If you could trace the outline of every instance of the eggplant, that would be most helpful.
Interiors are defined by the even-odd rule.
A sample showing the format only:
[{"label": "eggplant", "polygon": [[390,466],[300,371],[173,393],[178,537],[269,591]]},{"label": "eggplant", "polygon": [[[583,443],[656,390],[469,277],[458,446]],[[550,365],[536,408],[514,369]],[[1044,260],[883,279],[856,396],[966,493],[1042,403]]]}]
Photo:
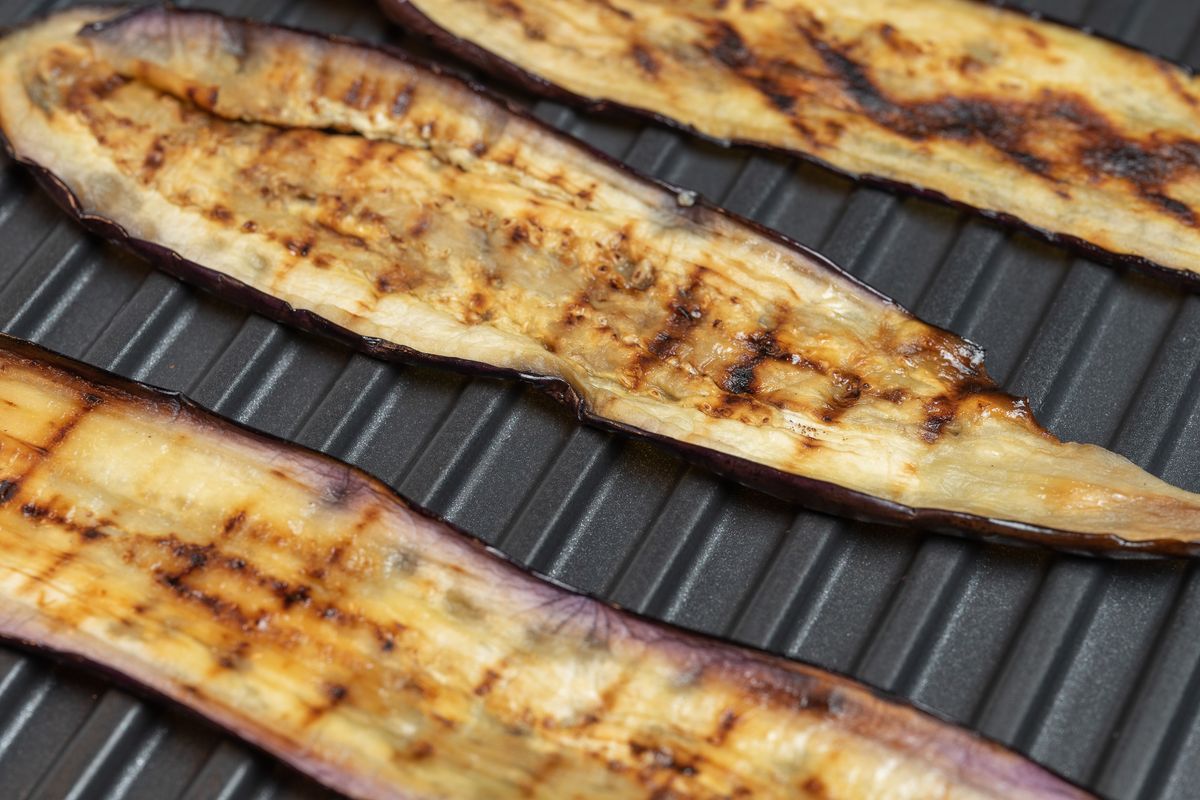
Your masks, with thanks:
[{"label": "eggplant", "polygon": [[0,45],[0,126],[9,148],[82,223],[181,277],[285,322],[335,336],[377,356],[525,378],[559,397],[585,420],[655,442],[750,485],[818,509],[980,535],[1004,535],[1081,551],[1194,553],[1200,536],[1200,497],[1168,485],[1101,447],[1061,442],[1036,423],[1026,401],[1003,393],[987,375],[980,347],[916,318],[809,249],[703,202],[688,192],[652,182],[461,81],[386,51],[347,41],[198,12],[149,8],[109,19],[110,12],[71,11],[11,34]]},{"label": "eggplant", "polygon": [[715,140],[790,152],[859,180],[933,197],[1024,228],[1108,262],[1129,263],[1194,288],[1200,279],[1200,83],[1189,69],[1141,51],[1002,4],[968,0],[380,0],[380,5],[397,23],[431,37],[439,46],[541,95],[594,109],[635,112]]},{"label": "eggplant", "polygon": [[814,798],[1083,798],[1091,796],[1004,748],[829,672],[648,621],[526,573],[474,539],[403,501],[378,480],[326,456],[236,426],[175,395],[118,378],[5,336],[0,339],[0,635],[91,662],[196,711],[339,791],[362,798]]}]

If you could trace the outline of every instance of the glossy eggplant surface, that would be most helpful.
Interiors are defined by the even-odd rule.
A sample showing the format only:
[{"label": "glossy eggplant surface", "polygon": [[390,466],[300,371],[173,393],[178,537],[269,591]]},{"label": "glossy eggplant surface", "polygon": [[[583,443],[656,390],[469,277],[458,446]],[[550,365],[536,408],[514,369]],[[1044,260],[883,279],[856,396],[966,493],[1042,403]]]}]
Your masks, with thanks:
[{"label": "glossy eggplant surface", "polygon": [[5,336],[0,342],[0,635],[90,661],[195,710],[338,790],[363,798],[878,798],[1081,798],[1089,796],[1008,751],[830,673],[654,624],[529,575],[465,535],[407,505],[379,481],[327,457],[241,429],[173,395],[121,380]]},{"label": "glossy eggplant surface", "polygon": [[800,154],[848,174],[948,199],[1114,260],[1131,262],[1194,284],[1200,275],[1200,84],[1190,70],[1105,39],[1015,10],[975,0],[445,0],[379,0],[385,11],[404,26],[431,35],[442,47],[545,95],[597,107],[629,109],[680,125],[719,141],[748,143]]},{"label": "glossy eggplant surface", "polygon": [[195,12],[146,9],[112,18],[112,11],[72,11],[20,30],[0,43],[0,69],[16,78],[0,86],[0,125],[10,148],[82,222],[176,274],[283,320],[340,337],[376,355],[446,364],[485,373],[523,376],[546,385],[588,420],[651,439],[751,485],[818,508],[953,530],[1014,536],[1080,550],[1191,552],[1200,536],[1200,497],[1166,484],[1100,447],[1061,442],[1034,422],[1025,401],[1002,393],[986,373],[979,347],[921,321],[806,248],[631,172],[453,78],[361,44]]}]

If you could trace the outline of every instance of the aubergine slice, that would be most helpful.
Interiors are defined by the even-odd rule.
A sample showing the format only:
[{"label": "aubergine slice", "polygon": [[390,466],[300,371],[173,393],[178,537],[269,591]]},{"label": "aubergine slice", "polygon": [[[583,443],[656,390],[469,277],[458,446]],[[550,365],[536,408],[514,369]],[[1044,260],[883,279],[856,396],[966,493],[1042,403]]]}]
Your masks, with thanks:
[{"label": "aubergine slice", "polygon": [[1200,539],[1200,497],[1170,486],[1099,447],[1062,443],[1036,424],[1025,402],[1000,392],[986,374],[978,347],[915,318],[811,251],[622,168],[461,82],[365,45],[205,14],[151,8],[79,29],[107,12],[68,12],[12,34],[1,42],[0,124],[10,148],[82,222],[183,277],[287,322],[336,335],[383,357],[428,361],[543,382],[593,422],[655,440],[749,484],[815,507],[940,528],[1017,536],[1083,550],[1194,552]]},{"label": "aubergine slice", "polygon": [[590,107],[630,110],[690,129],[712,139],[790,151],[855,177],[946,199],[1113,261],[1130,262],[1193,284],[1200,281],[1200,84],[1190,70],[1065,25],[977,0],[379,0],[384,10],[400,24],[430,36],[446,49],[543,95]]},{"label": "aubergine slice", "polygon": [[239,428],[176,396],[118,378],[3,336],[0,353],[0,635],[84,659],[184,704],[338,790],[363,798],[750,798],[1083,798],[1089,795],[1007,750],[833,674],[643,620],[525,573],[479,543],[406,504],[378,481],[328,457]]}]

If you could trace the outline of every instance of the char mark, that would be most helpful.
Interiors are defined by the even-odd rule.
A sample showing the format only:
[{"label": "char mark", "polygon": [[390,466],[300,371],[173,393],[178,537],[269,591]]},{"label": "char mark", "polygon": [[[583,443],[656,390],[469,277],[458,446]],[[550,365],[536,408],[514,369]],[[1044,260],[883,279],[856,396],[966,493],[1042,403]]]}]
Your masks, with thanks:
[{"label": "char mark", "polygon": [[921,436],[927,442],[932,444],[938,440],[946,426],[954,420],[956,413],[955,404],[947,397],[942,394],[928,401],[924,406],[925,418],[921,426]]},{"label": "char mark", "polygon": [[1065,124],[1071,129],[1069,136],[1083,141],[1072,158],[1090,173],[1126,180],[1170,215],[1193,225],[1191,210],[1170,198],[1151,197],[1151,193],[1162,195],[1160,187],[1184,170],[1195,169],[1200,163],[1200,143],[1189,140],[1171,143],[1139,142],[1116,131],[1111,122],[1082,98],[1064,93],[1045,92],[1035,101],[1005,101],[986,97],[950,96],[910,103],[893,100],[875,83],[864,66],[812,32],[802,29],[805,37],[847,96],[874,122],[916,142],[933,138],[986,142],[1029,173],[1052,179],[1056,167],[1070,166],[1037,155],[1026,141],[1031,131],[1045,130],[1044,136],[1063,136],[1053,128]]},{"label": "char mark", "polygon": [[626,374],[636,383],[640,382],[648,370],[675,355],[703,318],[703,309],[694,294],[700,284],[699,276],[694,276],[689,284],[677,290],[670,300],[667,307],[668,315],[663,325],[648,341],[644,351],[636,353],[626,370]]},{"label": "char mark", "polygon": [[717,21],[712,24],[713,41],[707,48],[709,54],[716,60],[726,66],[737,69],[747,66],[754,62],[754,55],[747,47],[743,39],[734,27],[723,21]]},{"label": "char mark", "polygon": [[1115,141],[1102,141],[1096,145],[1084,147],[1079,153],[1082,164],[1091,172],[1126,180],[1138,186],[1159,186],[1165,178],[1163,160],[1156,155],[1137,145],[1121,140]]},{"label": "char mark", "polygon": [[753,394],[756,390],[756,378],[755,371],[762,358],[757,355],[749,354],[744,356],[732,365],[727,368],[720,382],[721,389],[734,395]]},{"label": "char mark", "polygon": [[21,509],[23,516],[30,519],[44,519],[50,517],[51,513],[50,509],[32,502],[23,505]]},{"label": "char mark", "polygon": [[1150,191],[1143,193],[1143,196],[1177,219],[1190,227],[1194,227],[1198,224],[1195,214],[1188,205],[1161,192]]},{"label": "char mark", "polygon": [[0,504],[5,504],[14,497],[20,486],[17,482],[5,479],[0,481]]},{"label": "char mark", "polygon": [[718,384],[725,391],[732,395],[752,395],[758,391],[756,371],[760,364],[769,359],[789,363],[801,363],[801,359],[795,358],[780,345],[773,330],[758,330],[744,337],[746,351],[726,369]]},{"label": "char mark", "polygon": [[861,377],[854,373],[847,371],[834,369],[830,374],[833,391],[825,401],[821,413],[821,420],[828,424],[837,423],[843,415],[858,403],[865,387],[864,383]]},{"label": "char mark", "polygon": [[610,0],[591,0],[593,2],[623,19],[629,21],[634,19],[634,15],[630,12],[617,6]]},{"label": "char mark", "polygon": [[641,69],[648,75],[653,77],[658,75],[661,69],[661,65],[651,52],[639,44],[635,44],[632,49],[632,53],[635,60]]},{"label": "char mark", "polygon": [[399,118],[404,116],[408,111],[411,106],[414,94],[414,86],[408,85],[397,92],[392,102],[390,110],[392,116]]}]

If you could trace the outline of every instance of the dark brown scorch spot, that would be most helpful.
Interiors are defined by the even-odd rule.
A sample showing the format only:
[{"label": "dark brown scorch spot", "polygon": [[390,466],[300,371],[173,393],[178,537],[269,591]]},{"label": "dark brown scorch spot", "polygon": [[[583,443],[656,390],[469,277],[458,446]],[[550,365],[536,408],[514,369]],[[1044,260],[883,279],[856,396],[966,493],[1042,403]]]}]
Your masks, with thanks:
[{"label": "dark brown scorch spot", "polygon": [[1079,799],[1089,796],[1008,751],[830,673],[651,623],[532,577],[452,528],[413,510],[380,483],[329,458],[232,426],[178,397],[122,380],[16,340],[0,338],[0,635],[84,659],[193,709],[341,791],[372,800],[458,797],[519,798],[852,798]]},{"label": "dark brown scorch spot", "polygon": [[[1191,282],[1200,274],[1200,81],[1184,68],[1056,23],[973,0],[885,2],[878,0],[781,0],[771,3],[646,0],[616,0],[604,7],[580,0],[379,0],[396,21],[429,35],[445,48],[552,97],[602,108],[625,108],[687,127],[710,137],[795,152],[849,174],[939,196],[1114,259],[1157,268]],[[540,31],[536,42],[523,35],[531,27]]]},{"label": "dark brown scorch spot", "polygon": [[[1060,442],[1036,425],[1025,402],[1005,394],[989,379],[978,347],[915,318],[809,251],[675,190],[651,183],[455,80],[365,46],[193,12],[150,9],[90,28],[78,37],[78,17],[57,18],[9,36],[0,47],[0,69],[22,78],[0,86],[0,125],[12,149],[84,223],[148,256],[168,270],[288,321],[340,337],[375,354],[526,377],[548,387],[590,421],[655,440],[751,485],[815,506],[958,530],[1009,534],[1074,548],[1191,552],[1200,536],[1200,498],[1169,486],[1101,448]],[[737,63],[747,47],[729,40],[722,57]]]}]

